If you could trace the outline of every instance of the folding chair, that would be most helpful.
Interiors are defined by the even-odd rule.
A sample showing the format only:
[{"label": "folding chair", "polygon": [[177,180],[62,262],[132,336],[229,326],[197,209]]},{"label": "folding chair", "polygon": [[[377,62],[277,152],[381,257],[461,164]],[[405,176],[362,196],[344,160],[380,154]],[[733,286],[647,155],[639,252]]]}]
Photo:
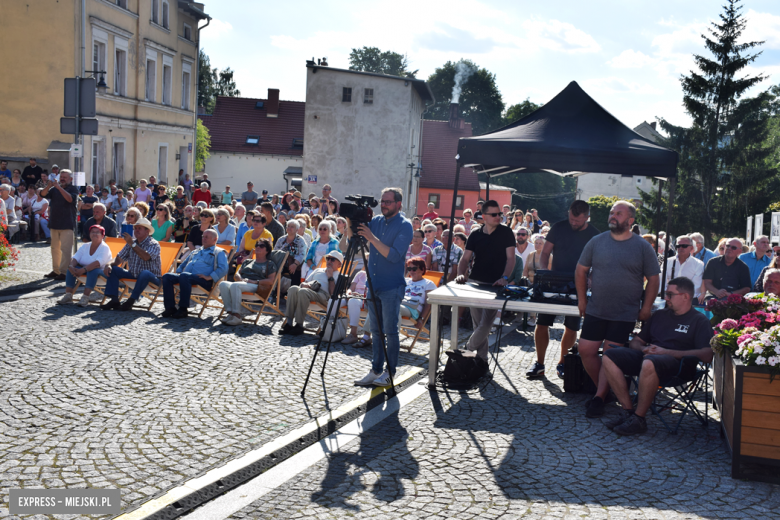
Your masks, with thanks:
[{"label": "folding chair", "polygon": [[[669,379],[659,382],[659,387],[650,406],[650,411],[653,415],[657,416],[667,430],[672,434],[676,434],[683,419],[689,412],[701,423],[704,428],[708,428],[708,374],[711,364],[702,362],[695,356],[686,356],[680,359],[680,366],[677,374]],[[680,376],[685,363],[697,363],[694,379],[687,381]],[[696,407],[695,400],[695,393],[704,390],[705,411],[703,412]],[[673,419],[665,419],[665,411],[675,411],[680,412],[679,418],[672,428]],[[638,377],[631,377],[631,383],[633,390],[633,399],[635,404],[637,399]]]},{"label": "folding chair", "polygon": [[[207,307],[216,308],[220,308],[216,305],[210,305],[211,300],[219,302],[219,291],[218,287],[220,283],[226,279],[227,275],[214,282],[214,283],[210,291],[205,290],[204,288],[197,285],[193,285],[190,299],[196,303],[201,305],[201,311],[197,314],[200,319],[203,313]],[[228,266],[235,252],[236,247],[217,244],[216,247],[226,251]],[[179,292],[178,284],[175,289],[177,296]]]},{"label": "folding chair", "polygon": [[[175,265],[182,251],[183,243],[167,242],[160,242],[161,256],[161,276],[171,271]],[[133,307],[139,307],[149,311],[157,301],[162,292],[162,283],[158,285],[150,282],[141,294],[151,300],[150,304],[146,307],[139,305]],[[124,286],[121,297],[123,298],[134,289],[137,282],[135,279],[119,279]]]},{"label": "folding chair", "polygon": [[[414,338],[411,344],[406,349],[410,353],[418,339],[430,341],[430,332],[426,325],[429,315],[430,309],[421,316],[423,322],[423,326],[417,329],[416,320],[409,318],[402,318],[399,324],[399,331],[405,336]],[[437,271],[426,271],[423,277],[433,282],[437,288],[443,277],[443,272]]]},{"label": "folding chair", "polygon": [[[114,260],[116,257],[127,244],[123,238],[105,237],[104,241],[109,247],[111,251],[111,256]],[[96,284],[93,290],[99,294],[103,295],[103,298],[100,303],[103,303],[105,299],[105,290],[106,278],[99,276]],[[86,275],[77,277],[77,281],[74,289],[74,293],[79,287],[79,286],[86,283]]]},{"label": "folding chair", "polygon": [[[279,265],[274,281],[270,289],[268,297],[264,297],[255,292],[242,292],[242,298],[241,305],[248,310],[256,314],[253,324],[257,324],[261,315],[285,316],[283,312],[280,308],[281,294],[281,275],[285,265],[289,252],[281,251],[272,251],[268,258]],[[218,317],[222,318],[224,310],[224,305]],[[272,302],[270,300],[275,290],[276,294]],[[251,317],[249,319],[243,321],[251,321]],[[221,299],[218,300],[222,303]]]}]

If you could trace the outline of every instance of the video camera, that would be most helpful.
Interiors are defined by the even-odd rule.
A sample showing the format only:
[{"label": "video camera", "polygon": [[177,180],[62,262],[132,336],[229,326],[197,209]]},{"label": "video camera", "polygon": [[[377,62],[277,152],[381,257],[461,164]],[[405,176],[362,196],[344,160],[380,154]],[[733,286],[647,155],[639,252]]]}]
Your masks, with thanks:
[{"label": "video camera", "polygon": [[339,216],[349,219],[353,232],[357,233],[359,224],[368,224],[374,216],[372,208],[378,206],[378,202],[374,197],[359,195],[347,195],[345,199],[352,202],[346,202],[339,205]]}]

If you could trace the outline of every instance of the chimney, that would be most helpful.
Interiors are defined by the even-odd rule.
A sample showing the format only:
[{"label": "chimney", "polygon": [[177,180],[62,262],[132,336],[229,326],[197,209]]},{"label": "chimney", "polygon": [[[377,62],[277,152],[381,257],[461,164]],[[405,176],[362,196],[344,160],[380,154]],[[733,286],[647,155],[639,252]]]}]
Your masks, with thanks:
[{"label": "chimney", "polygon": [[279,110],[279,89],[274,89],[268,88],[268,97],[266,107],[267,113],[267,117],[272,118],[277,118]]},{"label": "chimney", "polygon": [[465,125],[463,120],[459,118],[459,103],[451,103],[450,106],[449,123],[449,127],[455,129],[463,129]]},{"label": "chimney", "polygon": [[653,121],[655,122],[651,122],[650,125],[653,130],[657,130],[656,129],[657,122]]}]

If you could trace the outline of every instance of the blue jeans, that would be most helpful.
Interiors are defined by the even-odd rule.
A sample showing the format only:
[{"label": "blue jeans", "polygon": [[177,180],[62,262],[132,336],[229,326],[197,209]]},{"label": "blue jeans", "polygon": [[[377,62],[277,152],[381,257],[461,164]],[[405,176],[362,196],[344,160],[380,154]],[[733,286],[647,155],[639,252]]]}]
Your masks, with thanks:
[{"label": "blue jeans", "polygon": [[[86,273],[86,282],[85,287],[90,289],[94,289],[98,278],[102,271],[99,267]],[[68,269],[65,274],[66,274],[66,288],[75,288],[77,281],[77,279]],[[77,265],[77,269],[85,267],[79,264]]]},{"label": "blue jeans", "polygon": [[169,273],[162,276],[162,281],[164,301],[164,308],[168,310],[176,308],[175,301],[174,285],[178,284],[180,288],[180,296],[179,309],[185,310],[188,308],[193,284],[202,287],[208,291],[212,289],[214,281],[210,278],[206,280],[197,275],[189,273]]},{"label": "blue jeans", "polygon": [[111,272],[106,282],[105,293],[107,297],[114,297],[118,296],[118,291],[120,279],[135,279],[137,281],[130,297],[137,301],[142,293],[146,288],[149,283],[160,284],[160,279],[148,270],[144,270],[140,272],[137,278],[130,272],[125,269],[113,266]]},{"label": "blue jeans", "polygon": [[397,288],[373,293],[369,292],[369,296],[373,296],[373,301],[366,302],[370,319],[370,324],[373,341],[373,349],[372,370],[376,373],[382,373],[385,360],[384,350],[380,338],[380,321],[376,316],[374,302],[381,317],[381,322],[387,348],[387,368],[391,375],[395,374],[398,362],[400,343],[398,325],[400,305],[405,293],[405,285]]}]

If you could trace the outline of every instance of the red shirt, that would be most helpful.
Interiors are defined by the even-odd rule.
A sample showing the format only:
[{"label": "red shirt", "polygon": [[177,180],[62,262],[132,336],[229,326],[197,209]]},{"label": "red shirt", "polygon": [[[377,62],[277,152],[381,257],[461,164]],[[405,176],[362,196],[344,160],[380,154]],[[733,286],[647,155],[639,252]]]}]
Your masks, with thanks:
[{"label": "red shirt", "polygon": [[205,192],[199,189],[194,192],[192,199],[192,205],[196,205],[200,201],[204,201],[207,205],[207,207],[210,207],[212,201],[211,192],[208,190]]},{"label": "red shirt", "polygon": [[428,219],[429,219],[432,221],[440,216],[435,212],[428,212],[423,215],[423,220]]}]

